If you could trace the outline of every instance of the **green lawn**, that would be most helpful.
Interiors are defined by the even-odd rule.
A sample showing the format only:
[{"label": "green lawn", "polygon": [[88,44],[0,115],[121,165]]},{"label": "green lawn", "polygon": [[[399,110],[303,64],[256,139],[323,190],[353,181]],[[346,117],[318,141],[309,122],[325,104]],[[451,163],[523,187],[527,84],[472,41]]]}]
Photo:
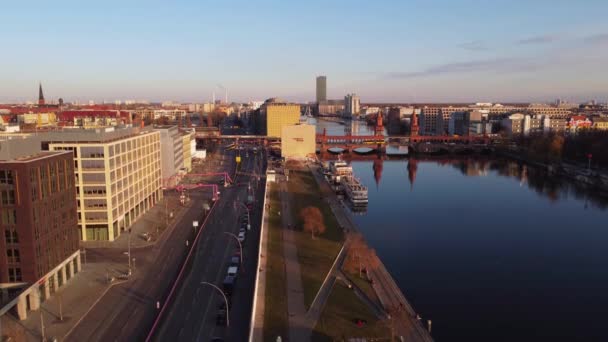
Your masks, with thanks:
[{"label": "green lawn", "polygon": [[[296,222],[296,240],[306,307],[310,306],[323,282],[337,255],[342,245],[344,236],[330,208],[320,197],[321,192],[311,172],[307,169],[294,170],[290,169],[288,187],[291,203],[291,209]],[[323,213],[326,231],[312,240],[311,234],[301,231],[303,223],[298,213],[307,206],[314,206],[319,208]]]},{"label": "green lawn", "polygon": [[264,341],[274,341],[277,336],[288,336],[288,318],[286,281],[286,277],[284,265],[281,219],[278,213],[280,207],[280,203],[277,184],[271,182],[269,192],[270,190],[269,204],[268,249],[266,253],[266,276],[264,326]]},{"label": "green lawn", "polygon": [[367,279],[364,279],[365,275],[364,273],[362,274],[363,278],[359,277],[359,273],[351,273],[344,271],[345,274],[360,290],[365,293],[370,300],[376,303],[380,306],[382,306],[378,298],[376,293],[371,284]]},{"label": "green lawn", "polygon": [[[378,319],[368,307],[363,303],[359,299],[353,291],[344,286],[341,282],[337,282],[334,287],[318,322],[313,331],[312,340],[317,341],[325,341],[346,340],[349,338],[383,338],[388,340],[390,333],[388,325],[384,322]],[[367,321],[367,323],[361,327],[357,326],[353,320],[360,319]]]}]

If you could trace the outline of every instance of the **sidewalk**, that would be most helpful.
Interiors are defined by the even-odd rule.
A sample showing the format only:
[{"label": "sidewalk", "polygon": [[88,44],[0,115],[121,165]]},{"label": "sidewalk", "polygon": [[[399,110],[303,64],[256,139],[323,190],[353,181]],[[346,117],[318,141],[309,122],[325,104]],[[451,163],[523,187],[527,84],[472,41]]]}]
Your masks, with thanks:
[{"label": "sidewalk", "polygon": [[[180,203],[179,194],[174,191],[165,191],[163,199],[159,202],[140,218],[130,227],[131,231],[131,248],[139,248],[153,245],[162,238],[163,234],[178,215],[185,207]],[[80,241],[81,246],[87,249],[92,248],[113,248],[124,249],[128,248],[129,233],[125,231],[114,241]],[[144,237],[144,233],[151,235],[150,241],[146,241]]]},{"label": "sidewalk", "polygon": [[[137,268],[134,260],[132,267],[133,273],[129,280],[124,277],[128,272],[127,258],[124,254],[127,249],[127,243],[128,233],[123,235],[114,242],[102,242],[97,244],[104,247],[94,248],[88,247],[82,257],[82,271],[75,274],[73,279],[63,286],[50,298],[41,304],[41,310],[30,312],[26,320],[20,321],[6,314],[25,330],[27,341],[40,341],[42,337],[41,328],[44,324],[45,337],[49,339],[53,337],[61,341],[73,330],[95,305],[112,287],[128,282],[133,282],[141,276],[140,267],[142,261],[148,258],[137,257],[140,264]],[[154,207],[140,218],[133,226],[131,248],[141,248],[153,245],[158,241],[162,242],[165,235],[161,235],[161,240],[155,240],[147,242],[138,236],[135,232],[143,233],[152,229],[150,222],[157,222],[158,214],[164,214],[164,208],[160,205],[162,201]],[[169,228],[162,231],[172,230],[185,210],[179,203],[179,198],[172,196],[163,200],[169,203],[178,202],[171,205],[176,213],[169,223]],[[60,305],[63,313],[63,320],[60,320]],[[153,253],[153,250],[139,252],[147,254]],[[42,312],[42,322],[40,316]]]}]

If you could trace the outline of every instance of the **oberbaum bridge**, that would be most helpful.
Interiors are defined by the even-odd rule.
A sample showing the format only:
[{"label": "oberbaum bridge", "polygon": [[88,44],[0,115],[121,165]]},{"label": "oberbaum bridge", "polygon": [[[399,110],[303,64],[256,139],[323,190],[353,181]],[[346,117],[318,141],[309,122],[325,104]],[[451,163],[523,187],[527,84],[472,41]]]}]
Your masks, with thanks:
[{"label": "oberbaum bridge", "polygon": [[[382,116],[378,116],[373,135],[327,135],[325,130],[320,134],[316,134],[316,142],[317,152],[322,156],[327,156],[345,153],[350,155],[363,157],[373,155],[386,155],[386,145],[398,147],[407,146],[409,152],[430,153],[443,151],[450,153],[455,153],[469,151],[478,151],[486,149],[500,140],[498,136],[482,135],[459,136],[437,135],[418,135],[419,129],[417,116],[413,116],[410,135],[402,136],[385,136]],[[232,140],[238,142],[240,140],[261,142],[265,145],[275,145],[280,142],[280,138],[257,135],[222,135],[218,128],[195,127],[195,139],[205,141],[221,141]]]}]

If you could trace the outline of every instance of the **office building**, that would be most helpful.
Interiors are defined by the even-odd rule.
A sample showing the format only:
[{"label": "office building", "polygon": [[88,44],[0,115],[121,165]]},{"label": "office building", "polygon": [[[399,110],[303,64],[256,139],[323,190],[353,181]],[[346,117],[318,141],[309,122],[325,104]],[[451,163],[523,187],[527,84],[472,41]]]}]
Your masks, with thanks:
[{"label": "office building", "polygon": [[305,159],[308,157],[314,157],[316,151],[315,130],[315,126],[306,124],[298,124],[296,125],[286,125],[282,127],[281,142],[281,157],[288,159]]},{"label": "office building", "polygon": [[77,129],[49,132],[41,135],[43,150],[57,151],[66,150],[72,151],[75,169],[76,197],[80,240],[100,240],[113,241],[162,198],[161,181],[161,157],[160,132],[149,129],[142,129],[138,127],[129,128]]},{"label": "office building", "polygon": [[0,278],[3,309],[15,308],[18,319],[26,319],[28,310],[38,310],[41,301],[48,299],[61,286],[65,285],[80,269],[80,264],[73,154],[67,151],[40,151],[40,141],[36,136],[26,138],[0,141],[0,211],[2,218],[0,225],[3,237],[0,241]]},{"label": "office building", "polygon": [[344,101],[345,103],[345,107],[344,112],[346,117],[351,117],[359,115],[360,111],[360,98],[358,95],[354,94],[347,94],[345,97]]},{"label": "office building", "polygon": [[281,137],[282,127],[288,125],[294,125],[300,123],[300,106],[296,104],[287,103],[278,99],[268,99],[260,109],[260,124],[263,131],[261,133],[270,137],[277,137],[275,138]]},{"label": "office building", "polygon": [[194,142],[194,150],[196,150],[196,144],[193,132],[181,132],[182,138],[183,160],[183,170],[186,172],[192,172],[192,145]]},{"label": "office building", "polygon": [[162,182],[164,187],[172,187],[179,183],[179,174],[184,165],[183,138],[177,126],[154,126],[154,130],[160,132],[161,164],[161,174]]},{"label": "office building", "polygon": [[345,109],[345,100],[326,100],[318,103],[317,106],[317,114],[322,116],[326,115],[330,115],[334,116],[343,113]]},{"label": "office building", "polygon": [[327,100],[327,80],[326,76],[318,76],[316,79],[316,102],[319,103]]}]

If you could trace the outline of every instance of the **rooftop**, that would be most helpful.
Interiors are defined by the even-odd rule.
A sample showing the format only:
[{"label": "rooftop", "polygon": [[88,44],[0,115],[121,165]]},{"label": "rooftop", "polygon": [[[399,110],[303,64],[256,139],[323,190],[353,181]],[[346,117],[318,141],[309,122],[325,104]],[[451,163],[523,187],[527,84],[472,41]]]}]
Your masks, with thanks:
[{"label": "rooftop", "polygon": [[103,127],[105,128],[85,129],[71,129],[56,131],[46,132],[38,135],[42,141],[49,142],[75,142],[84,143],[88,142],[97,143],[109,142],[124,139],[138,135],[152,133],[151,128],[129,127]]}]

